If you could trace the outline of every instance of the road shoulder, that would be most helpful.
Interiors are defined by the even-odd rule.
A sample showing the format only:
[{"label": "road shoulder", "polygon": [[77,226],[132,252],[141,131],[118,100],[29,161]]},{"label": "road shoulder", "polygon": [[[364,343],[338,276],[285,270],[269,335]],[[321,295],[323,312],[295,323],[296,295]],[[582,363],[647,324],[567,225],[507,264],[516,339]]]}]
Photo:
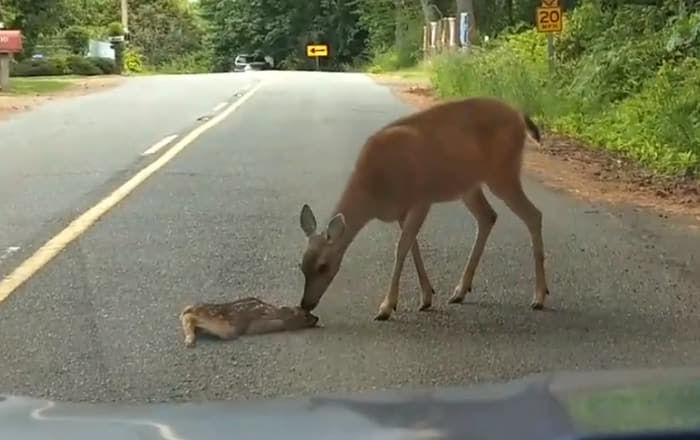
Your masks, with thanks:
[{"label": "road shoulder", "polygon": [[0,121],[8,118],[17,113],[30,110],[49,101],[71,97],[80,96],[105,90],[122,84],[127,78],[117,75],[105,75],[101,76],[85,77],[13,78],[12,81],[16,81],[18,85],[13,93],[0,93]]},{"label": "road shoulder", "polygon": [[[592,201],[631,205],[637,209],[651,209],[661,217],[673,216],[685,221],[695,228],[700,228],[700,182],[696,179],[664,179],[642,169],[629,161],[610,153],[591,148],[574,139],[548,132],[543,140],[541,149],[527,148],[525,156],[525,170],[535,179],[549,188],[562,190],[578,198]],[[419,109],[424,109],[439,102],[427,80],[388,75],[373,74],[369,76],[379,84],[388,86],[400,100]]]}]

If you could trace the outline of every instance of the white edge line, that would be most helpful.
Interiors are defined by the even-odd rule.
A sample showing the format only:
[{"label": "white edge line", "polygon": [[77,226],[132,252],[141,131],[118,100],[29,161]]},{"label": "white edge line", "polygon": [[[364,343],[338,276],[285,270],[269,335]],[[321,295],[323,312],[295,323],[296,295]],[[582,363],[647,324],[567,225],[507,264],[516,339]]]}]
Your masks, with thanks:
[{"label": "white edge line", "polygon": [[213,112],[217,112],[223,108],[229,103],[226,102],[222,102],[218,104],[213,108]]},{"label": "white edge line", "polygon": [[150,155],[155,153],[170,143],[179,135],[173,134],[162,139],[143,152],[141,155],[144,156]]}]

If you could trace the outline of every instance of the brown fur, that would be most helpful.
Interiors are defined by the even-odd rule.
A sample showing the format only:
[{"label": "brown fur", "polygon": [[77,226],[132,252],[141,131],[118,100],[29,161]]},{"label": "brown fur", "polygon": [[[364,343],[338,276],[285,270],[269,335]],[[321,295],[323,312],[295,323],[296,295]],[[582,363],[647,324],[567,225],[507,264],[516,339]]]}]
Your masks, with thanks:
[{"label": "brown fur", "polygon": [[542,309],[548,290],[544,269],[544,254],[541,231],[541,213],[529,200],[523,191],[520,179],[523,150],[527,139],[540,141],[540,131],[530,118],[497,99],[474,98],[444,103],[399,119],[385,126],[369,137],[358,155],[355,166],[325,230],[317,233],[315,216],[308,204],[302,207],[300,223],[308,239],[301,266],[306,281],[300,307],[313,311],[338,271],[345,251],[362,228],[372,220],[400,223],[401,234],[397,245],[389,290],[375,319],[386,320],[397,306],[399,280],[405,258],[410,249],[417,270],[422,292],[420,310],[430,309],[434,291],[425,271],[416,237],[433,203],[461,200],[477,221],[478,230],[461,280],[448,302],[460,303],[471,289],[472,280],[489,234],[498,216],[483,194],[482,185],[488,186],[526,225],[530,233],[535,264],[536,286],[531,308]]},{"label": "brown fur", "polygon": [[315,327],[318,321],[316,316],[298,307],[278,307],[253,297],[248,297],[231,302],[221,303],[200,303],[186,306],[179,315],[184,334],[186,346],[194,346],[196,337],[196,330],[199,329],[225,340],[234,339],[242,335],[249,335],[298,330],[305,328]]}]

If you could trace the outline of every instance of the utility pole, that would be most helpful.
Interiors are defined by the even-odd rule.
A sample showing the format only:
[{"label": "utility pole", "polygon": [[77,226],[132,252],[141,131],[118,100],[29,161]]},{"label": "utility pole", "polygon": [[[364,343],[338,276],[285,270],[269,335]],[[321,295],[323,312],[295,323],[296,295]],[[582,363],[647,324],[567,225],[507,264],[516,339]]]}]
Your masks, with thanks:
[{"label": "utility pole", "polygon": [[124,33],[127,34],[128,32],[128,0],[121,0],[121,22],[123,29]]}]

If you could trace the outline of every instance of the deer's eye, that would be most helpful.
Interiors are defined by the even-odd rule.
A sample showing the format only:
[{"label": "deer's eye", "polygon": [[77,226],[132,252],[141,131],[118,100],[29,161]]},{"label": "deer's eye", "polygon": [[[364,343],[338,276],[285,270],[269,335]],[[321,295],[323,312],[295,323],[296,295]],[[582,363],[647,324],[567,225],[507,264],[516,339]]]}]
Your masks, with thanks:
[{"label": "deer's eye", "polygon": [[322,274],[328,271],[328,264],[324,263],[321,263],[317,268],[318,273]]}]

